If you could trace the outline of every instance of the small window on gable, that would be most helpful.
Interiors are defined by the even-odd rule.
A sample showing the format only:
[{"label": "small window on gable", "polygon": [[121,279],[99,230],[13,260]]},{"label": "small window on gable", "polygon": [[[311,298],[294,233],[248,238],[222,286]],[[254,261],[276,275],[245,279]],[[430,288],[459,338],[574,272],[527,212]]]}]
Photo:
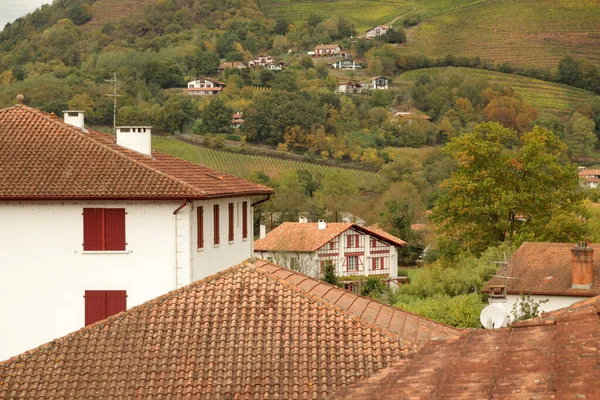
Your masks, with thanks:
[{"label": "small window on gable", "polygon": [[83,247],[84,251],[122,251],[126,250],[125,225],[125,208],[83,208]]}]

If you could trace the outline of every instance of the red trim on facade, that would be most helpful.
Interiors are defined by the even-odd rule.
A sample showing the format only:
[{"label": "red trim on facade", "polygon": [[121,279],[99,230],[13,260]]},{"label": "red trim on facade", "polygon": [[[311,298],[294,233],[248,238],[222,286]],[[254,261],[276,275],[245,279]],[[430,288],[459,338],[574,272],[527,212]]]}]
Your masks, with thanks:
[{"label": "red trim on facade", "polygon": [[234,240],[234,203],[229,203],[228,206],[228,238],[229,242],[233,242]]},{"label": "red trim on facade", "polygon": [[248,235],[248,203],[243,201],[242,206],[242,235],[243,239],[247,239]]},{"label": "red trim on facade", "polygon": [[217,245],[220,243],[220,228],[219,224],[220,222],[219,218],[220,210],[218,203],[213,206],[213,214],[214,236],[214,244]]},{"label": "red trim on facade", "polygon": [[198,249],[204,248],[204,211],[202,206],[201,206],[197,208],[197,245]]}]

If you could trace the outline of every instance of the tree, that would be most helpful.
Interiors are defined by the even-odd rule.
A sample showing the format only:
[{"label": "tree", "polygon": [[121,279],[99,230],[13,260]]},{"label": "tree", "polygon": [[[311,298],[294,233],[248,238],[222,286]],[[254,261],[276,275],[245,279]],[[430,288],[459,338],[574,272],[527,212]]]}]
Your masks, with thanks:
[{"label": "tree", "polygon": [[335,266],[333,262],[326,260],[325,262],[324,260],[323,276],[322,280],[327,283],[338,286],[340,285],[338,278],[336,274]]},{"label": "tree", "polygon": [[203,133],[215,133],[228,132],[230,129],[233,113],[233,109],[227,105],[223,99],[219,96],[214,96],[207,105],[206,105],[201,114],[202,122],[200,125],[200,131]]},{"label": "tree", "polygon": [[198,114],[197,108],[189,95],[178,95],[172,97],[167,100],[162,108],[157,112],[158,128],[171,133],[179,133],[183,132],[185,126],[191,124]]},{"label": "tree", "polygon": [[569,136],[568,139],[572,151],[582,157],[588,154],[594,147],[597,144],[598,140],[594,132],[595,124],[593,120],[584,116],[576,111],[572,116],[566,125],[566,131]]},{"label": "tree", "polygon": [[287,33],[290,24],[288,20],[284,18],[280,18],[276,20],[274,31],[274,32],[279,35],[284,35]]},{"label": "tree", "polygon": [[[457,166],[451,177],[442,183],[443,192],[435,208],[431,219],[438,224],[438,231],[444,239],[476,254],[480,253],[488,247],[507,241],[532,240],[543,237],[548,241],[564,232],[555,232],[556,224],[549,228],[550,221],[560,215],[583,215],[576,168],[567,159],[567,146],[559,140],[557,136],[547,129],[535,127],[532,131],[520,134],[497,123],[484,123],[476,126],[474,132],[454,138],[445,148],[445,152],[456,160]],[[558,224],[562,230],[579,229],[563,224]],[[576,219],[568,219],[571,223],[583,224]]]}]

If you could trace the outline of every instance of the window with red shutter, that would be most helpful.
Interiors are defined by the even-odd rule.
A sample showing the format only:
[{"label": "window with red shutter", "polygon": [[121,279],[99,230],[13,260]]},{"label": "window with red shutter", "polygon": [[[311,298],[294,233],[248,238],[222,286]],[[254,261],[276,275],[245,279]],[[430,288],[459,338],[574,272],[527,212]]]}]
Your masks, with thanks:
[{"label": "window with red shutter", "polygon": [[94,323],[126,310],[126,303],[127,295],[125,290],[91,290],[85,292],[84,296],[85,300],[85,324],[86,326]]},{"label": "window with red shutter", "polygon": [[83,247],[84,251],[122,251],[126,250],[125,215],[125,208],[83,208]]},{"label": "window with red shutter", "polygon": [[234,203],[229,203],[228,206],[228,238],[229,242],[233,242],[234,240]]},{"label": "window with red shutter", "polygon": [[200,249],[204,247],[204,225],[203,216],[204,212],[203,207],[198,207],[197,210],[197,245],[198,249]]},{"label": "window with red shutter", "polygon": [[219,213],[220,209],[218,204],[213,205],[213,213],[214,233],[214,244],[217,245],[220,243],[220,231],[219,226],[220,218]]},{"label": "window with red shutter", "polygon": [[243,202],[242,205],[242,221],[243,239],[247,239],[248,235],[248,206],[247,202]]}]

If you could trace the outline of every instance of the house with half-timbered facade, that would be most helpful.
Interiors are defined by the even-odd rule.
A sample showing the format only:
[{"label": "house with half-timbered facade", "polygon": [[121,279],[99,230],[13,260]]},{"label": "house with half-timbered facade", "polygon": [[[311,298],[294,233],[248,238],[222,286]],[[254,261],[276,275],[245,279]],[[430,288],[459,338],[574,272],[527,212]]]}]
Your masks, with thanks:
[{"label": "house with half-timbered facade", "polygon": [[328,265],[334,266],[337,276],[341,278],[376,276],[391,280],[397,279],[397,249],[405,244],[404,241],[380,229],[373,227],[364,227],[351,223],[328,223],[322,220],[316,223],[310,223],[302,216],[299,222],[295,223],[285,222],[254,243],[254,253],[256,257],[263,258],[313,277],[321,277]]},{"label": "house with half-timbered facade", "polygon": [[212,79],[200,77],[192,81],[188,82],[186,91],[190,95],[213,95],[217,94],[225,88],[226,84]]}]

